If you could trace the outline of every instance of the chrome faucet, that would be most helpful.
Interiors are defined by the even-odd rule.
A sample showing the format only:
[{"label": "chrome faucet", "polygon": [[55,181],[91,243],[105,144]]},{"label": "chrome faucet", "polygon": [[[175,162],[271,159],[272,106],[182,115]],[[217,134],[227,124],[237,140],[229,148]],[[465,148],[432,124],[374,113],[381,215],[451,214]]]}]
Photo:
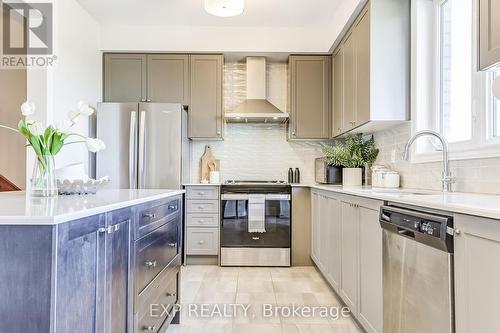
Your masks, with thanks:
[{"label": "chrome faucet", "polygon": [[442,180],[441,178],[443,192],[452,192],[452,183],[454,182],[454,178],[452,177],[449,169],[448,148],[448,144],[446,139],[440,134],[434,131],[430,130],[424,130],[416,133],[409,139],[405,146],[403,156],[403,160],[409,160],[410,148],[416,139],[422,136],[432,136],[440,140],[442,147],[442,157],[443,163]]}]

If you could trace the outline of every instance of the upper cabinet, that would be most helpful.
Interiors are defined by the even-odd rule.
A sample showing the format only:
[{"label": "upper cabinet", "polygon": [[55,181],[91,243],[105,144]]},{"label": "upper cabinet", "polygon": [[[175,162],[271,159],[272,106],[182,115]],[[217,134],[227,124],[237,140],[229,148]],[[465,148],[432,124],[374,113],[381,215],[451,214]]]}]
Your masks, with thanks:
[{"label": "upper cabinet", "polygon": [[154,54],[119,54],[109,53],[104,55],[104,102],[144,102],[177,103],[189,106],[189,139],[223,139],[222,95],[223,73],[223,55]]},{"label": "upper cabinet", "polygon": [[500,14],[500,2],[497,0],[479,0],[479,70],[487,70],[500,64],[500,22],[498,18]]},{"label": "upper cabinet", "polygon": [[190,92],[189,125],[189,137],[197,139],[222,139],[223,122],[222,105],[223,55],[190,55]]},{"label": "upper cabinet", "polygon": [[147,56],[139,54],[104,54],[104,102],[134,102],[145,101],[147,93],[146,90],[147,84],[146,80],[147,74]]},{"label": "upper cabinet", "polygon": [[330,138],[331,96],[331,56],[327,55],[323,56],[289,56],[290,80],[290,110],[289,139],[326,139]]},{"label": "upper cabinet", "polygon": [[347,133],[372,132],[393,126],[409,119],[410,93],[410,1],[372,0],[367,4],[346,34],[334,52],[333,79],[333,108],[332,136],[337,137]]},{"label": "upper cabinet", "polygon": [[184,105],[189,105],[189,56],[172,54],[167,55],[160,54],[156,55],[148,55],[147,86],[147,100],[153,102],[176,103],[181,103]]}]

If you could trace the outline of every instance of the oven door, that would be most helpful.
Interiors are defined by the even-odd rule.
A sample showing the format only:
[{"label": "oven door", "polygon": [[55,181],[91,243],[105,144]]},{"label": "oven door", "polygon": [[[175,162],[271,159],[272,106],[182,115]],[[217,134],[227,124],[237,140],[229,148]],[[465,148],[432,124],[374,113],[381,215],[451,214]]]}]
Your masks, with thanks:
[{"label": "oven door", "polygon": [[265,213],[264,228],[257,232],[249,231],[249,213],[249,195],[247,194],[223,194],[221,198],[221,247],[252,247],[275,248],[289,248],[291,243],[291,206],[290,195],[286,194],[265,194],[264,215]]}]

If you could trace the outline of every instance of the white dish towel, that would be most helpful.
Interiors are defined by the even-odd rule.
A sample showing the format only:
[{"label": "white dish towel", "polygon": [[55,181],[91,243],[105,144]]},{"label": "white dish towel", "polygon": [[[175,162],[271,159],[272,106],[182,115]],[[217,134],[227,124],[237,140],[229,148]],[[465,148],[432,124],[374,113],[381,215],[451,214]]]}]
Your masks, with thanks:
[{"label": "white dish towel", "polygon": [[262,233],[266,232],[265,227],[265,195],[259,194],[249,194],[248,205],[248,232],[251,233],[256,233],[254,232]]}]

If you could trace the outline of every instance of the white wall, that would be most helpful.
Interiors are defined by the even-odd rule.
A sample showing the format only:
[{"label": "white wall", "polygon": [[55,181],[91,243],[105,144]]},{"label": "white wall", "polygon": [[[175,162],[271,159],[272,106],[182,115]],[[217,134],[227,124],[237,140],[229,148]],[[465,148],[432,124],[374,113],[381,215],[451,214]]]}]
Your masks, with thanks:
[{"label": "white wall", "polygon": [[[367,0],[342,0],[335,12],[330,24],[324,27],[270,27],[193,26],[175,26],[131,25],[103,24],[102,29],[102,51],[140,51],[163,52],[261,52],[307,53],[326,52],[332,51],[332,46],[343,34]],[[316,25],[311,21],[311,26]]]},{"label": "white wall", "polygon": [[[97,102],[101,100],[102,90],[102,71],[100,45],[100,25],[74,0],[54,0],[54,53],[57,57],[57,62],[55,66],[46,70],[38,69],[29,69],[28,74],[28,99],[34,101],[37,106],[36,119],[48,123],[55,123],[65,118],[69,110],[77,110],[77,103],[81,100],[85,100],[95,107]],[[84,145],[71,145],[63,148],[56,158],[56,167],[61,167],[70,163],[83,162],[88,165],[88,153]],[[83,119],[74,129],[83,134],[88,135],[89,129],[89,123],[87,119]],[[28,160],[28,178],[31,173],[31,164]]]},{"label": "white wall", "polygon": [[293,28],[271,27],[194,27],[181,26],[176,27],[134,25],[102,25],[102,50],[107,51],[139,51],[162,52],[285,52],[289,53],[298,52],[327,52],[330,47],[331,38],[325,34],[325,30],[320,28]]}]

